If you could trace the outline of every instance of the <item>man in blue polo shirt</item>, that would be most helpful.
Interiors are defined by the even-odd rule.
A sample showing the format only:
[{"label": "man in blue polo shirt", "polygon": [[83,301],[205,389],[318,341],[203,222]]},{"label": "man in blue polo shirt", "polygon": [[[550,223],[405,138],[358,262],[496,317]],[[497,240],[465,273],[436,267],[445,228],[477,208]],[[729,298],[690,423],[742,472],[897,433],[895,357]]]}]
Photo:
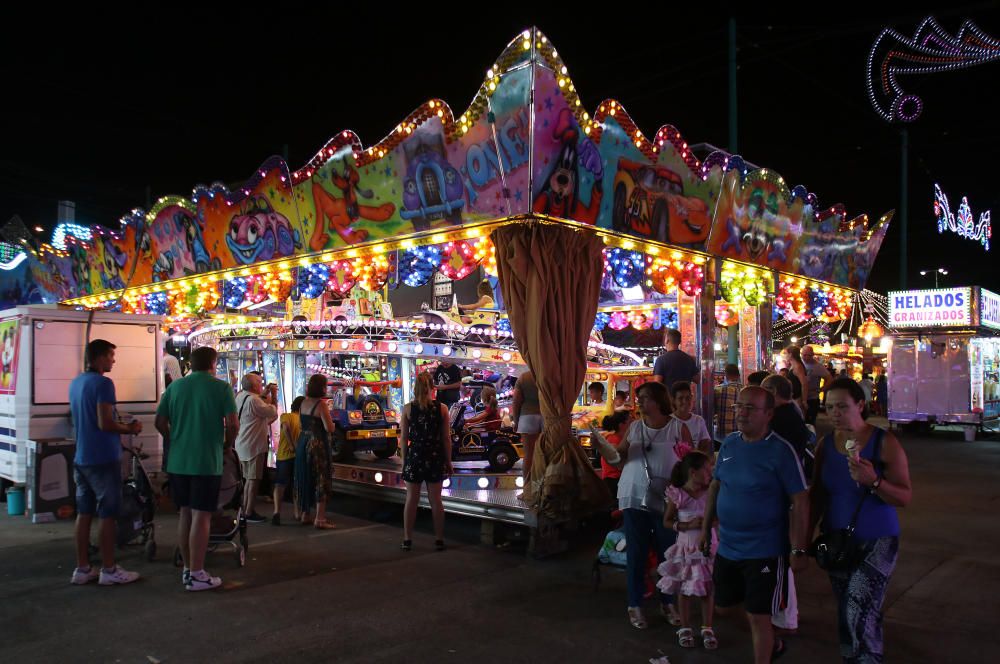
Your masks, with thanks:
[{"label": "man in blue polo shirt", "polygon": [[808,502],[805,478],[795,452],[789,443],[770,430],[775,404],[773,394],[759,387],[747,387],[742,390],[734,406],[739,430],[725,439],[719,452],[709,492],[702,535],[702,548],[707,551],[711,540],[711,527],[717,515],[719,523],[719,545],[714,565],[715,601],[719,608],[732,607],[742,602],[751,626],[756,664],[764,664],[784,652],[784,644],[775,640],[770,616],[784,608],[787,601],[787,571],[791,552],[791,568],[797,573],[805,569],[808,520]]},{"label": "man in blue polo shirt", "polygon": [[[70,408],[76,436],[76,453],[74,461],[77,517],[75,535],[77,566],[71,578],[71,584],[82,585],[98,579],[99,585],[113,585],[131,583],[139,578],[139,573],[127,571],[115,563],[114,550],[116,535],[116,520],[120,510],[122,490],[120,434],[139,434],[143,428],[138,420],[127,424],[118,421],[115,409],[116,399],[114,383],[103,374],[109,373],[115,362],[115,344],[97,338],[88,344],[86,350],[87,370],[72,381],[69,390]],[[103,568],[98,572],[89,565],[89,530],[95,513],[100,521],[100,550]]]}]

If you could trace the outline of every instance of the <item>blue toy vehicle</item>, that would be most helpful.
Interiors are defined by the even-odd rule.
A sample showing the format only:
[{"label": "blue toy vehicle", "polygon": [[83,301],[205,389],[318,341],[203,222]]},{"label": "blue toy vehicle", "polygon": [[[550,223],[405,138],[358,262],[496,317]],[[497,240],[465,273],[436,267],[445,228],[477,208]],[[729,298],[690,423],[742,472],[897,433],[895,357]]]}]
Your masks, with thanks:
[{"label": "blue toy vehicle", "polygon": [[399,215],[412,223],[415,231],[429,230],[432,222],[444,218],[451,224],[461,224],[461,216],[464,205],[464,186],[460,174],[447,160],[443,140],[440,136],[422,137],[415,136],[403,144],[407,165],[407,169],[403,184],[403,205]]},{"label": "blue toy vehicle", "polygon": [[[331,437],[332,456],[335,462],[347,462],[354,460],[354,452],[369,451],[379,458],[384,459],[394,456],[398,451],[400,430],[398,412],[388,407],[387,387],[398,387],[400,381],[354,381],[352,393],[343,393],[342,404],[336,404],[330,411],[336,429]],[[367,394],[361,394],[362,388],[372,388],[378,390]]]}]

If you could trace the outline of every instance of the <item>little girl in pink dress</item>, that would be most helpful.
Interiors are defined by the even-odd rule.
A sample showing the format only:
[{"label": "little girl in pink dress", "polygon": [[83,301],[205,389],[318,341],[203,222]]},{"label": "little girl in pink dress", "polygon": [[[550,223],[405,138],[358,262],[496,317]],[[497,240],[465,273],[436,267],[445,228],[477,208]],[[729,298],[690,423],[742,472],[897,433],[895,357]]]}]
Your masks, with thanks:
[{"label": "little girl in pink dress", "polygon": [[664,526],[676,530],[678,534],[676,542],[666,550],[664,562],[657,568],[661,577],[657,584],[660,590],[676,596],[682,626],[677,632],[678,644],[688,649],[695,646],[695,638],[691,623],[691,597],[700,598],[702,616],[701,639],[705,649],[715,649],[719,645],[712,629],[712,617],[714,605],[712,575],[712,566],[717,543],[714,529],[710,557],[706,558],[699,549],[699,545],[711,474],[711,459],[699,451],[690,451],[676,463],[671,474],[671,485],[666,490],[667,508],[664,515]]}]

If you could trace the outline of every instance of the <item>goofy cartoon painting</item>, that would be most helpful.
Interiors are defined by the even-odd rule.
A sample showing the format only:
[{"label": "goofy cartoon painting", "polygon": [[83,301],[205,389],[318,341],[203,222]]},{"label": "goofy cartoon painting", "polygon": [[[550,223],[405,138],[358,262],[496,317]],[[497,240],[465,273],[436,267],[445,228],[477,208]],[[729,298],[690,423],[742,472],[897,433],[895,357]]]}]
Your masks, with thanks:
[{"label": "goofy cartoon painting", "polygon": [[[597,148],[587,137],[579,141],[580,132],[570,110],[563,108],[553,129],[553,137],[561,146],[558,154],[533,203],[533,211],[541,214],[595,224],[600,208],[602,196],[603,163]],[[579,165],[593,175],[594,182],[591,188],[589,204],[585,205],[579,200]]]}]

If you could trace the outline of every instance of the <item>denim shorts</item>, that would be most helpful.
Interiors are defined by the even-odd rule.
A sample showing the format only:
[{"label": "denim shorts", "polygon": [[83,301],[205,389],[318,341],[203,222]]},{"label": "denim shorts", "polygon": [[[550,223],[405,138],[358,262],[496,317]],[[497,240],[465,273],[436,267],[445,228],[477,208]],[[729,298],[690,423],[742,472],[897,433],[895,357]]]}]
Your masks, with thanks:
[{"label": "denim shorts", "polygon": [[530,434],[540,434],[543,427],[543,419],[541,415],[525,414],[521,414],[517,423],[517,433]]},{"label": "denim shorts", "polygon": [[293,483],[293,475],[295,463],[295,458],[284,460],[278,460],[276,463],[276,478],[274,482],[275,485],[288,486]]},{"label": "denim shorts", "polygon": [[74,465],[74,477],[76,485],[76,506],[78,514],[85,515],[92,515],[96,513],[99,518],[113,518],[119,515],[122,497],[122,486],[121,465],[119,461],[96,465]]}]

